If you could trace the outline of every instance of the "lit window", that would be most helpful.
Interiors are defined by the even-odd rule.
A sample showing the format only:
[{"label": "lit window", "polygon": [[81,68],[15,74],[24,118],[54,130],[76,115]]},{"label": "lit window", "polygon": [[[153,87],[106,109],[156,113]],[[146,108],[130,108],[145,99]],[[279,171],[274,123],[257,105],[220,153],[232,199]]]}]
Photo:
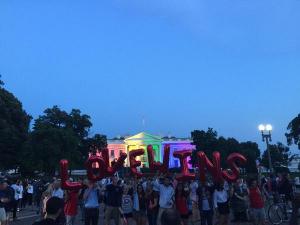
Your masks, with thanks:
[{"label": "lit window", "polygon": [[179,162],[176,158],[174,161],[174,167],[178,168],[179,166]]}]

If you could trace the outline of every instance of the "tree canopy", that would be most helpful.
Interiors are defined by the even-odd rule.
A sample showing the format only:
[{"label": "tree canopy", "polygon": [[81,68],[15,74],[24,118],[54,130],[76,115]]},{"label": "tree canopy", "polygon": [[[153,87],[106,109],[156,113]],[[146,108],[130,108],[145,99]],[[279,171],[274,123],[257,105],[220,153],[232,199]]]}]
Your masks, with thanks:
[{"label": "tree canopy", "polygon": [[297,116],[293,119],[292,120],[288,125],[287,130],[289,131],[285,134],[286,136],[288,145],[292,145],[293,143],[297,145],[298,145],[298,149],[300,149],[300,114],[297,115],[299,116]]},{"label": "tree canopy", "polygon": [[193,143],[196,147],[196,151],[193,152],[192,161],[195,161],[195,156],[198,151],[203,151],[211,160],[213,151],[219,151],[221,155],[221,164],[223,168],[227,168],[226,160],[229,155],[230,154],[235,152],[243,154],[248,160],[247,164],[244,166],[247,172],[257,172],[256,165],[256,161],[260,156],[260,151],[258,147],[257,143],[248,141],[249,142],[240,142],[233,138],[225,138],[221,136],[219,137],[217,131],[209,127],[207,131],[201,130],[196,130],[191,133]]},{"label": "tree canopy", "polygon": [[28,172],[32,170],[42,171],[52,175],[58,167],[60,159],[69,159],[71,168],[82,168],[85,159],[87,158],[90,146],[89,143],[93,143],[97,146],[101,147],[106,146],[106,136],[97,134],[93,137],[88,137],[89,130],[92,125],[90,120],[90,116],[81,113],[81,111],[77,109],[72,109],[70,113],[68,113],[57,106],[53,106],[52,108],[47,108],[44,112],[44,114],[38,117],[34,122],[33,128],[24,151],[24,157],[31,160],[24,162],[23,168],[23,172]]},{"label": "tree canopy", "polygon": [[1,74],[0,77],[0,155],[1,159],[0,164],[0,169],[14,169],[18,168],[21,160],[22,160],[21,155],[22,147],[28,136],[29,128],[31,117],[23,108],[22,103],[11,93],[4,88],[4,83],[1,79]]},{"label": "tree canopy", "polygon": [[[276,144],[270,144],[269,147],[272,163],[273,166],[276,171],[280,168],[287,168],[289,163],[293,158],[296,155],[291,155],[289,147],[288,147],[283,144],[279,142]],[[268,153],[266,149],[263,153],[261,162],[262,166],[263,166],[269,169]]]}]

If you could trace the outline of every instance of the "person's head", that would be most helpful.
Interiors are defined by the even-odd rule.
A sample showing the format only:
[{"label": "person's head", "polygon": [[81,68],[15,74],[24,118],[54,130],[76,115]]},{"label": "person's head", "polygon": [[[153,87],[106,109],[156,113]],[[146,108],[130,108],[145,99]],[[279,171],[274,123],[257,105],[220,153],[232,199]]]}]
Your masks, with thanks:
[{"label": "person's head", "polygon": [[207,186],[205,186],[204,189],[205,196],[209,197],[210,196],[212,195],[211,192],[210,188]]},{"label": "person's head", "polygon": [[167,177],[164,178],[163,183],[165,186],[169,186],[171,183],[171,178],[167,176]]},{"label": "person's head", "polygon": [[224,189],[224,182],[220,182],[218,183],[217,183],[215,187],[217,191],[223,191]]},{"label": "person's head", "polygon": [[63,200],[57,197],[52,197],[48,199],[46,203],[46,217],[51,217],[56,219],[59,216],[63,209],[64,205],[64,204]]},{"label": "person's head", "polygon": [[8,182],[7,178],[6,180],[5,178],[3,184],[4,185],[4,189],[7,189],[9,185]]},{"label": "person's head", "polygon": [[184,186],[182,182],[179,182],[176,187],[176,194],[181,193],[183,192],[184,188]]},{"label": "person's head", "polygon": [[252,181],[251,179],[250,186],[252,188],[258,187],[257,186],[257,180],[253,179]]},{"label": "person's head", "polygon": [[88,187],[90,188],[94,188],[96,185],[95,181],[89,180],[88,183]]},{"label": "person's head", "polygon": [[53,188],[57,190],[58,189],[60,188],[60,181],[56,180],[53,184]]},{"label": "person's head", "polygon": [[169,224],[176,225],[182,225],[181,217],[180,216],[178,212],[174,209],[169,209],[165,210],[162,214],[161,219],[161,225],[171,225]]},{"label": "person's head", "polygon": [[118,186],[118,178],[115,176],[113,176],[112,179],[112,184],[116,186],[117,184]]},{"label": "person's head", "polygon": [[151,193],[153,190],[153,184],[151,182],[147,182],[146,191]]},{"label": "person's head", "polygon": [[5,183],[4,179],[1,179],[0,182],[0,190],[5,190],[6,189],[5,184]]},{"label": "person's head", "polygon": [[126,195],[129,193],[129,189],[130,189],[129,185],[125,184],[123,188],[123,194]]},{"label": "person's head", "polygon": [[137,187],[137,193],[139,194],[143,194],[144,192],[143,186],[140,184],[138,184]]},{"label": "person's head", "polygon": [[83,185],[88,186],[89,184],[89,180],[88,179],[84,179],[83,181]]},{"label": "person's head", "polygon": [[243,180],[241,179],[237,179],[236,183],[237,185],[241,185],[243,182]]},{"label": "person's head", "polygon": [[281,179],[284,181],[288,180],[288,174],[286,173],[282,173],[281,177],[282,175]]}]

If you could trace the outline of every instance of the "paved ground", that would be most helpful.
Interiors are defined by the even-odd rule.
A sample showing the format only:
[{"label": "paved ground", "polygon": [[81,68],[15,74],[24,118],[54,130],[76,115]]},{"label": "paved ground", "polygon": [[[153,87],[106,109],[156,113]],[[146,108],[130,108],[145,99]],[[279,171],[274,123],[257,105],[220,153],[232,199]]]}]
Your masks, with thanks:
[{"label": "paved ground", "polygon": [[[36,213],[36,211],[31,209],[27,208],[18,213],[18,219],[15,221],[10,221],[9,225],[30,225],[34,223],[35,221],[39,219],[39,217]],[[81,219],[79,215],[76,221],[76,225],[82,225],[84,224],[83,221],[79,220]],[[103,225],[103,213],[100,213],[100,218],[99,225]],[[251,223],[244,223],[240,224],[230,223],[230,225],[251,225]],[[195,223],[197,224],[192,224],[195,225],[200,225],[200,223]],[[131,225],[135,225],[135,223],[131,223],[133,224],[128,224]],[[111,225],[114,225],[112,222]],[[288,224],[284,224],[282,225],[286,225]]]}]

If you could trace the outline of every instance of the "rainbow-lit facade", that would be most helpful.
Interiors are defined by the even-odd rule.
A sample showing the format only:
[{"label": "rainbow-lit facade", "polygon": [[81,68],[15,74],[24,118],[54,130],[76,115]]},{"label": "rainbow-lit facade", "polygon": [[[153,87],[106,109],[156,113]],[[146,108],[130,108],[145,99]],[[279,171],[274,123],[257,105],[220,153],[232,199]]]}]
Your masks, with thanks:
[{"label": "rainbow-lit facade", "polygon": [[[164,138],[157,136],[148,134],[144,132],[142,132],[133,136],[127,137],[123,139],[112,139],[108,140],[108,146],[110,161],[111,162],[120,156],[121,152],[124,152],[128,154],[131,150],[140,149],[145,149],[145,155],[136,158],[142,162],[142,167],[148,167],[147,150],[147,145],[152,145],[155,153],[155,161],[159,161],[162,162],[163,156],[163,150],[165,145],[170,145],[170,156],[169,167],[171,168],[180,166],[179,160],[173,157],[173,152],[186,149],[195,149],[195,147],[190,139],[186,138],[164,137]],[[126,160],[125,166],[129,165],[128,156]]]}]

